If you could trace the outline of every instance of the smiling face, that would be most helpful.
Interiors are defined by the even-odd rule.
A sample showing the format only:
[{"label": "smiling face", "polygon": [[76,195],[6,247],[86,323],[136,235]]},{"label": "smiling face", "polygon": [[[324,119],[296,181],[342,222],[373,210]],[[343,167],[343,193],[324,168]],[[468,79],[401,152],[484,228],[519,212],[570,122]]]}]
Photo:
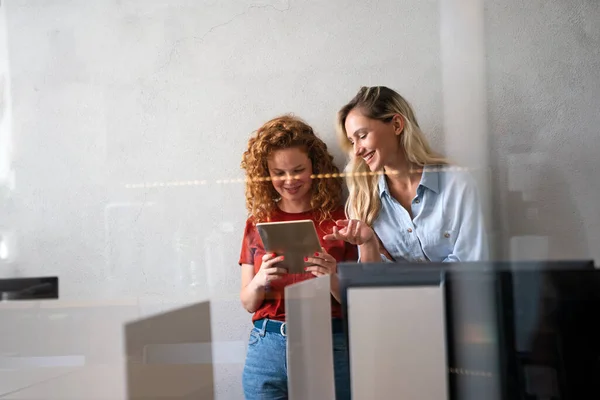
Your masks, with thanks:
[{"label": "smiling face", "polygon": [[385,167],[395,165],[398,159],[399,149],[400,144],[398,138],[402,131],[402,127],[401,118],[395,116],[390,122],[386,122],[364,116],[360,110],[355,107],[348,115],[345,121],[345,129],[348,139],[353,147],[353,153],[355,157],[361,157],[365,162],[371,171],[376,171],[381,170]]},{"label": "smiling face", "polygon": [[311,160],[303,149],[296,147],[292,148],[282,149],[273,151],[268,160],[268,167],[273,186],[282,198],[278,206],[284,211],[295,210],[292,212],[308,211],[310,207],[312,181],[311,176],[313,172]]}]

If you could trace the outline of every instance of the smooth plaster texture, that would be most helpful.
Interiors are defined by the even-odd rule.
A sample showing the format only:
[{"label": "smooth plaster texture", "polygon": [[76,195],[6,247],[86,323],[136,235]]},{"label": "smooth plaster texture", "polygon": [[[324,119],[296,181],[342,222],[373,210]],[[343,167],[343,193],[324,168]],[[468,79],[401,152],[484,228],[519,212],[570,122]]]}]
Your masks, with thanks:
[{"label": "smooth plaster texture", "polygon": [[[293,112],[310,122],[329,145],[340,167],[344,162],[333,133],[334,112],[363,85],[385,84],[400,90],[415,105],[422,124],[436,145],[441,145],[441,84],[437,1],[403,2],[241,1],[43,1],[2,1],[10,67],[14,188],[2,204],[2,225],[17,235],[18,259],[2,266],[1,276],[55,274],[61,278],[61,300],[57,312],[66,322],[49,332],[47,318],[60,318],[53,314],[40,317],[34,303],[35,325],[24,324],[25,313],[10,313],[15,328],[9,332],[19,345],[2,351],[36,356],[51,353],[83,355],[89,368],[106,363],[117,366],[108,374],[89,372],[86,379],[65,378],[54,388],[51,381],[39,388],[60,398],[71,385],[100,388],[97,397],[127,395],[123,324],[210,298],[212,340],[239,350],[237,356],[215,361],[214,384],[217,399],[241,399],[241,373],[251,316],[238,304],[239,270],[237,263],[245,218],[243,185],[219,181],[241,178],[240,159],[250,133],[266,120],[284,112]],[[31,351],[35,339],[24,330],[47,331],[49,336]],[[36,385],[23,395],[17,391],[6,398],[31,395]],[[108,311],[94,314],[90,308]]]},{"label": "smooth plaster texture", "polygon": [[[2,305],[2,335],[0,355],[4,364],[50,362],[60,366],[47,369],[26,369],[18,382],[1,370],[0,398],[31,398],[41,393],[62,399],[74,386],[94,392],[97,398],[125,398],[127,391],[124,325],[210,299],[210,316],[211,340],[234,351],[213,353],[215,394],[218,399],[241,399],[241,370],[251,317],[239,305],[238,253],[245,217],[243,185],[229,180],[243,177],[238,165],[248,137],[264,121],[283,112],[294,112],[313,125],[330,147],[339,165],[345,163],[333,133],[334,112],[362,85],[384,84],[398,90],[414,104],[421,125],[438,149],[444,150],[444,100],[440,28],[441,4],[437,1],[298,1],[3,0],[0,8],[6,58],[2,60],[4,113],[0,141],[0,230],[8,245],[8,256],[0,260],[0,276],[59,275],[62,301]],[[485,75],[477,78],[486,85],[492,187],[490,208],[500,257],[539,258],[600,257],[598,105],[600,101],[600,9],[597,1],[507,1],[483,2]],[[83,381],[70,374],[82,357],[91,371]],[[173,326],[174,336],[185,337],[187,326]],[[112,366],[108,374],[92,372],[106,365]],[[471,151],[473,143],[465,140],[464,151]]]},{"label": "smooth plaster texture", "polygon": [[600,260],[600,158],[600,112],[600,3],[592,0],[580,1],[486,1],[486,39],[490,141],[492,162],[494,166],[494,215],[499,225],[501,252],[505,257],[546,259],[595,258],[597,266]]}]

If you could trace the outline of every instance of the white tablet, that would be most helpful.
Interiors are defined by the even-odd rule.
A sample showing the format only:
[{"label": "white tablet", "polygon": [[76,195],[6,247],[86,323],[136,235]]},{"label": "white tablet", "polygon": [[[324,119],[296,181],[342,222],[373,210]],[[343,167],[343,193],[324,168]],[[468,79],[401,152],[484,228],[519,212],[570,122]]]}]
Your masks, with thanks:
[{"label": "white tablet", "polygon": [[322,252],[320,242],[314,224],[312,220],[299,220],[293,221],[258,223],[256,226],[266,251],[285,256],[285,260],[281,263],[283,267],[287,268],[289,273],[305,273],[305,265],[304,258],[313,256],[315,252]]}]

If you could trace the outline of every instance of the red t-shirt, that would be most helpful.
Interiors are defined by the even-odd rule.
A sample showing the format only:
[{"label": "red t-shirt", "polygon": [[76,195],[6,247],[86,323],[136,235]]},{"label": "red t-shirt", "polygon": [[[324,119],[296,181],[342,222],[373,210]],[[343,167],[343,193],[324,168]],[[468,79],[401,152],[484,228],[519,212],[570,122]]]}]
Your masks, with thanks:
[{"label": "red t-shirt", "polygon": [[[314,221],[316,230],[323,248],[339,262],[348,261],[357,261],[358,256],[357,247],[341,240],[333,241],[323,241],[322,236],[331,233],[336,220],[347,218],[342,207],[332,212],[332,219],[319,223],[319,212],[312,211],[300,213],[287,213],[278,209],[271,217],[272,222],[303,220],[309,219]],[[302,274],[289,274],[271,282],[268,290],[265,294],[265,300],[253,316],[253,321],[265,318],[281,321],[285,321],[285,311],[284,290],[285,286],[316,277],[311,272]],[[239,262],[239,264],[247,264],[254,265],[255,274],[259,271],[265,251],[258,232],[253,223],[253,219],[249,218],[246,223]],[[332,318],[341,318],[341,305],[332,297]]]}]

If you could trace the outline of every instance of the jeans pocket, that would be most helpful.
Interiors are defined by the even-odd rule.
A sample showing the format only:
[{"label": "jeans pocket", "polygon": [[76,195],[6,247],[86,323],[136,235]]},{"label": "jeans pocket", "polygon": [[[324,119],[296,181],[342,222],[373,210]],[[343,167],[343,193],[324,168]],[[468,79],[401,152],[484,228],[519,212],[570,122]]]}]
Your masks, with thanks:
[{"label": "jeans pocket", "polygon": [[252,346],[256,344],[259,340],[260,339],[260,335],[259,331],[255,328],[253,328],[250,332],[248,342],[248,346]]}]

